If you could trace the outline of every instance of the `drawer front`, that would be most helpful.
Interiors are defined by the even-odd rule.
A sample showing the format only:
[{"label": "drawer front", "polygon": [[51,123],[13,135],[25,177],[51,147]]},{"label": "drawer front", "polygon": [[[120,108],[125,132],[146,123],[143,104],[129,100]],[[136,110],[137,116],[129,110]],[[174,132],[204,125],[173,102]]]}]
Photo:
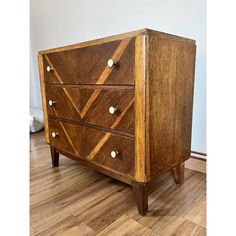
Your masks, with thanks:
[{"label": "drawer front", "polygon": [[[44,55],[44,69],[45,83],[54,84],[123,84],[134,85],[133,71],[134,63],[134,38],[125,38],[125,39],[102,44],[80,48],[76,49],[50,53]],[[108,65],[109,58],[110,59],[110,68]]]},{"label": "drawer front", "polygon": [[[127,137],[97,130],[90,128],[65,122],[49,119],[50,145],[51,145],[59,149],[70,153],[83,159],[94,162],[98,164],[116,171],[121,172],[128,175],[133,176],[134,168],[134,139]],[[111,155],[112,152],[113,158]]]},{"label": "drawer front", "polygon": [[134,132],[134,89],[102,88],[95,88],[91,86],[85,86],[87,88],[67,86],[46,86],[46,93],[48,115],[55,116],[62,118],[74,120],[89,124],[96,125],[121,131],[133,134]]}]

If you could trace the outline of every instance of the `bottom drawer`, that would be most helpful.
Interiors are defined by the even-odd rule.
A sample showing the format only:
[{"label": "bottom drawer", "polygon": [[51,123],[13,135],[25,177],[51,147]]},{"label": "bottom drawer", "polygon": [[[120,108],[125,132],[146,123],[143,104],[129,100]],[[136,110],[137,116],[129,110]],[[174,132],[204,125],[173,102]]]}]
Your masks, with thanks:
[{"label": "bottom drawer", "polygon": [[134,139],[127,137],[83,126],[62,121],[50,119],[49,122],[50,146],[51,145],[60,150],[67,152],[76,156],[83,159],[94,162],[98,164],[116,171],[133,176],[134,170]]}]

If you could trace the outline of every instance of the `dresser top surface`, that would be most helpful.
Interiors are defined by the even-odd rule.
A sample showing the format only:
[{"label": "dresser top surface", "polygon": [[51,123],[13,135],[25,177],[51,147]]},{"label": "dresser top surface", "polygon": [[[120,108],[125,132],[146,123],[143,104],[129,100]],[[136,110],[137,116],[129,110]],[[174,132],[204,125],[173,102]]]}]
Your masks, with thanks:
[{"label": "dresser top surface", "polygon": [[167,33],[146,28],[142,28],[144,29],[141,29],[124,33],[97,39],[87,41],[65,46],[39,51],[39,54],[45,54],[57,52],[70,50],[74,49],[79,48],[96,45],[98,44],[105,43],[117,40],[120,40],[124,38],[131,37],[135,37],[139,35],[159,35],[163,37],[167,37],[174,40],[186,41],[195,44],[195,40]]}]

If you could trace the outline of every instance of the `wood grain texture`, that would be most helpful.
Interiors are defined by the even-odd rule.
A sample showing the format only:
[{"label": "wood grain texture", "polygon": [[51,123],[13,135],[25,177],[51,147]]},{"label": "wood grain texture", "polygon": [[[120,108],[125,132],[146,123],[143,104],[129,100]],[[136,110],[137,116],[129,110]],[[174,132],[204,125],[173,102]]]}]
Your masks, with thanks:
[{"label": "wood grain texture", "polygon": [[145,34],[149,36],[147,37],[157,37],[161,39],[166,39],[170,40],[175,41],[186,43],[195,44],[195,40],[189,38],[183,37],[176,35],[175,35],[168,33],[155,30],[149,29],[146,28]]},{"label": "wood grain texture", "polygon": [[140,224],[136,221],[129,217],[125,215],[123,215],[113,223],[97,234],[98,236],[117,235],[115,236],[126,235],[154,236],[157,236],[153,231]]},{"label": "wood grain texture", "polygon": [[192,118],[193,93],[194,79],[195,53],[196,47],[193,41],[174,40],[166,37],[159,37],[159,33],[158,35],[148,37],[148,73],[149,93],[146,95],[149,96],[149,107],[147,107],[149,114],[149,129],[150,149],[151,177],[158,175],[178,164],[186,160],[190,157],[191,140]]},{"label": "wood grain texture", "polygon": [[[115,89],[108,87],[102,88],[90,86],[90,87],[56,86],[47,86],[46,89],[47,107],[48,115],[78,121],[89,124],[96,125],[121,131],[129,133],[134,134],[134,103],[130,104],[134,98],[134,90],[132,86],[131,89]],[[118,109],[115,114],[109,114],[109,107],[112,106]],[[49,106],[48,101],[51,100],[55,102],[54,106]],[[119,120],[118,124],[114,126],[115,120]],[[95,98],[89,99],[96,94],[98,95]],[[126,111],[124,115],[122,117],[123,111]],[[66,89],[67,93],[64,92]],[[70,98],[68,98],[68,93]],[[126,110],[128,106],[128,110]]]},{"label": "wood grain texture", "polygon": [[177,187],[170,172],[168,172],[155,180],[149,192],[149,212],[146,217],[141,217],[138,213],[135,202],[133,200],[131,187],[119,181],[114,180],[99,173],[83,167],[76,162],[62,155],[60,158],[60,168],[51,168],[50,151],[45,143],[44,136],[44,132],[31,134],[30,141],[30,235],[34,236],[69,235],[87,235],[156,235],[160,236],[181,235],[206,236],[206,175],[202,173],[186,169],[186,179],[183,186]]},{"label": "wood grain texture", "polygon": [[56,236],[94,236],[96,235],[94,231],[89,227],[86,224],[82,223],[77,226],[77,225],[65,230],[65,231],[57,233],[57,234],[54,235]]},{"label": "wood grain texture", "polygon": [[[46,84],[122,84],[133,85],[134,83],[133,73],[134,51],[134,38],[125,38],[125,39],[83,48],[46,54],[44,55],[45,61],[44,65],[45,81]],[[113,59],[116,63],[112,68],[107,67],[107,63],[109,59]],[[53,70],[49,72],[45,69],[49,66],[53,68]]]},{"label": "wood grain texture", "polygon": [[[58,136],[54,138],[50,135],[50,144],[57,149],[62,150],[73,155],[78,158],[81,158],[85,160],[92,160],[96,163],[102,166],[108,167],[112,171],[113,169],[118,172],[120,172],[129,176],[134,176],[134,139],[110,133],[97,130],[79,125],[72,124],[67,122],[58,121],[51,119],[49,121],[49,126],[50,134],[53,132],[58,133]],[[119,156],[116,158],[111,158],[111,151],[119,151]]]},{"label": "wood grain texture", "polygon": [[[194,40],[147,29],[136,32],[66,47],[40,52],[40,66],[41,70],[43,105],[46,110],[45,116],[46,122],[46,133],[48,141],[52,147],[52,157],[59,152],[73,159],[77,160],[85,166],[91,167],[127,183],[131,184],[136,181],[133,185],[139,211],[141,215],[146,215],[148,207],[147,200],[147,186],[150,186],[156,177],[174,168],[174,176],[178,184],[183,184],[184,176],[184,167],[182,163],[190,157],[192,116],[193,94],[196,45]],[[112,115],[108,112],[110,106],[116,107],[119,111]],[[111,151],[117,151],[120,155],[112,160],[110,156]],[[116,63],[112,68],[108,67],[107,62],[111,58]],[[48,131],[60,134],[55,138],[49,137]],[[54,101],[53,106],[46,105],[49,100]],[[56,157],[53,165],[58,166]],[[187,220],[179,223],[188,224]],[[46,69],[49,65],[51,70]]]},{"label": "wood grain texture", "polygon": [[59,153],[76,161],[82,166],[99,172],[103,174],[118,180],[123,182],[129,185],[132,185],[132,181],[134,181],[134,179],[133,177],[123,173],[110,168],[108,166],[100,165],[99,163],[92,161],[94,160],[89,161],[82,159],[79,158],[73,154],[66,152],[62,150],[56,149]]},{"label": "wood grain texture", "polygon": [[146,95],[146,36],[137,36],[135,43],[135,179],[140,182],[147,182],[150,180],[149,175],[149,158],[148,147],[146,144],[146,98],[145,93]]},{"label": "wood grain texture", "polygon": [[[91,159],[90,160],[94,158],[94,157],[97,153],[103,146],[107,141],[111,135],[111,133],[106,133],[106,134],[95,147],[92,151],[87,158],[87,159]],[[120,117],[117,118],[111,127],[111,128],[115,128],[119,123],[120,122],[127,111],[133,104],[134,98],[122,113],[121,113]]]},{"label": "wood grain texture", "polygon": [[[134,39],[130,38],[126,38],[122,40],[121,41],[113,54],[109,59],[112,59],[115,63],[115,65],[111,68],[107,65],[99,78],[96,83],[97,84],[105,84],[111,73],[111,76],[110,83],[108,80],[108,84],[116,83],[116,79],[114,79],[114,74],[119,77],[119,81],[118,84],[122,84],[123,83],[121,78],[124,76],[127,78],[124,80],[124,84],[128,83],[133,84],[133,75],[132,77],[133,71],[133,64],[134,47],[133,43]],[[121,66],[122,68],[118,73],[116,72]],[[131,43],[129,47],[128,46],[131,41]],[[127,46],[128,47],[127,52],[126,50]],[[125,50],[126,52],[124,55]],[[130,62],[131,59],[131,64]]]}]

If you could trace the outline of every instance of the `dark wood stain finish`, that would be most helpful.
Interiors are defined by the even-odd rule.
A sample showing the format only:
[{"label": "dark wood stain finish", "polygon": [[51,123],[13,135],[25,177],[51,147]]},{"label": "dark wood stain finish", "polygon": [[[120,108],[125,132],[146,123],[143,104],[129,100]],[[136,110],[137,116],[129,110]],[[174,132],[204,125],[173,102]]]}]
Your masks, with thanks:
[{"label": "dark wood stain finish", "polygon": [[[45,122],[46,141],[50,144],[52,161],[53,166],[59,166],[59,152],[77,161],[82,165],[92,168],[133,186],[134,194],[140,215],[146,215],[148,211],[148,187],[154,180],[158,176],[172,169],[177,184],[181,185],[184,181],[184,161],[190,157],[192,116],[196,45],[194,40],[147,29],[64,47],[39,52],[39,62]],[[111,105],[119,110],[114,114],[110,114],[108,110]],[[110,58],[116,63],[111,68],[106,64]],[[114,158],[110,157],[112,151],[117,151],[118,155]],[[53,105],[49,106],[49,100],[54,101]],[[50,72],[46,69],[50,65]]]},{"label": "dark wood stain finish", "polygon": [[151,177],[153,177],[160,174],[166,170],[190,158],[191,146],[192,113],[193,97],[194,75],[195,57],[195,52],[196,48],[194,43],[159,37],[159,35],[154,36],[150,36],[148,40],[148,65],[149,101],[148,113],[149,115],[149,129],[150,149]]},{"label": "dark wood stain finish", "polygon": [[[108,167],[110,171],[114,170],[125,174],[133,177],[134,173],[134,142],[133,138],[124,137],[119,135],[101,131],[83,126],[60,121],[58,122],[50,118],[49,123],[50,144],[58,150],[62,150],[73,155],[75,159],[78,158],[94,162],[102,166]],[[119,155],[115,158],[111,157],[111,151],[118,151]],[[103,145],[99,149],[98,144],[104,140],[104,137],[107,137]],[[54,132],[58,134],[55,138],[51,135]]]},{"label": "dark wood stain finish", "polygon": [[51,157],[52,161],[52,166],[54,167],[58,167],[59,165],[59,154],[53,146],[50,146]]},{"label": "dark wood stain finish", "polygon": [[[102,126],[107,128],[111,128],[113,124],[116,120],[129,105],[134,98],[134,89],[113,89],[108,87],[103,89],[99,88],[95,88],[92,86],[84,88],[79,87],[67,86],[68,87],[60,86],[47,86],[46,89],[47,105],[48,115],[68,119],[74,120],[82,122],[89,124]],[[134,102],[129,108],[122,119],[116,127],[116,130],[134,134]],[[115,114],[109,114],[109,107],[112,106],[118,109]],[[49,107],[48,101],[51,100],[56,103]],[[89,100],[94,97],[94,100],[89,103]]]},{"label": "dark wood stain finish", "polygon": [[133,185],[134,198],[135,198],[137,204],[138,210],[140,215],[145,216],[147,214],[148,210],[148,187],[146,183],[142,183],[134,181],[133,181],[132,185]]},{"label": "dark wood stain finish", "polygon": [[[82,48],[50,53],[44,56],[44,61],[45,79],[46,83],[51,84],[60,84],[60,82],[55,74],[55,71],[57,72],[63,84],[96,84],[99,78],[102,74],[107,65],[108,60],[113,56],[122,40],[120,40],[97,45],[84,47]],[[112,71],[104,84],[129,84],[133,85],[134,83],[133,73],[134,51],[134,39],[131,39],[130,43],[129,43],[120,59],[118,61],[117,65],[110,69]],[[47,72],[46,67],[51,64],[49,62],[52,64],[54,71]]]}]

